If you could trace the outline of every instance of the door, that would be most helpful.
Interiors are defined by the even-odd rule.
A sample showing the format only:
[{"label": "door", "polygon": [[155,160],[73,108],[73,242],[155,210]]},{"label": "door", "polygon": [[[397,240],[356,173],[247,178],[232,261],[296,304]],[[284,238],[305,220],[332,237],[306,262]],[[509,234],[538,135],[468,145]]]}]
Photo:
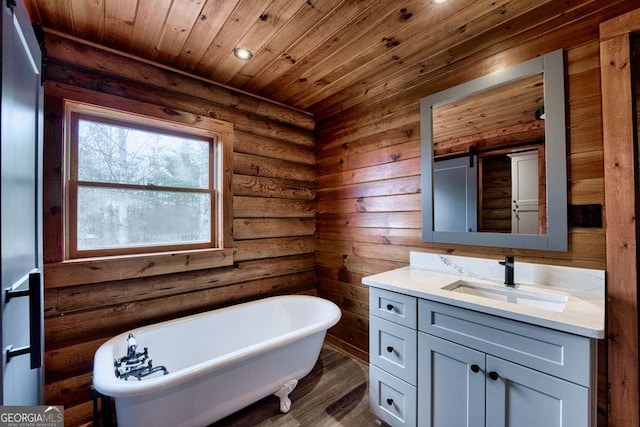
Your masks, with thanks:
[{"label": "door", "polygon": [[591,412],[588,406],[589,398],[587,388],[542,373],[492,356],[487,355],[486,360],[487,375],[486,380],[486,420],[487,426],[496,427],[589,427],[590,423],[589,416]]},{"label": "door", "polygon": [[[418,333],[418,340],[418,379],[419,389],[418,398],[419,426],[428,427],[485,427],[485,354],[481,352],[423,333]],[[487,426],[494,426],[489,422]]]},{"label": "door", "polygon": [[1,265],[2,287],[1,322],[1,347],[3,354],[0,400],[1,405],[32,405],[41,403],[42,377],[41,367],[42,355],[42,310],[42,287],[40,271],[42,264],[41,199],[41,131],[42,94],[40,70],[41,54],[24,5],[2,0],[2,75],[1,128],[1,188],[0,192],[1,224]]},{"label": "door", "polygon": [[539,234],[538,203],[538,184],[538,154],[536,150],[535,152],[529,152],[510,154],[512,169],[512,233],[523,234]]},{"label": "door", "polygon": [[473,156],[473,161],[468,157],[434,161],[433,189],[434,193],[433,209],[434,213],[434,231],[445,231],[470,232],[477,231],[477,190],[478,186],[477,167],[472,166],[477,164],[477,156]]}]

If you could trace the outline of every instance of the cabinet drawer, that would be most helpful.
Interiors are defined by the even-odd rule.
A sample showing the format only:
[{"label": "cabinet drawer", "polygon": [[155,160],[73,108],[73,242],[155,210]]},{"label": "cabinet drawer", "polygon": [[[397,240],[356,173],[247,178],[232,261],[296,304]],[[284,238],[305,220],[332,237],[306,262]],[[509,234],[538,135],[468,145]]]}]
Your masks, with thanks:
[{"label": "cabinet drawer", "polygon": [[416,426],[416,389],[417,388],[370,364],[370,406],[375,415],[383,421],[392,426]]},{"label": "cabinet drawer", "polygon": [[595,386],[591,373],[591,365],[595,362],[596,348],[594,340],[567,333],[512,320],[421,299],[419,303],[419,330],[502,358],[573,382],[588,387]]},{"label": "cabinet drawer", "polygon": [[376,288],[370,288],[370,314],[374,315],[387,320],[415,329],[417,324],[417,299],[414,297]]},{"label": "cabinet drawer", "polygon": [[417,331],[371,315],[370,320],[370,362],[375,365],[384,370],[413,385],[416,385],[417,371]]}]

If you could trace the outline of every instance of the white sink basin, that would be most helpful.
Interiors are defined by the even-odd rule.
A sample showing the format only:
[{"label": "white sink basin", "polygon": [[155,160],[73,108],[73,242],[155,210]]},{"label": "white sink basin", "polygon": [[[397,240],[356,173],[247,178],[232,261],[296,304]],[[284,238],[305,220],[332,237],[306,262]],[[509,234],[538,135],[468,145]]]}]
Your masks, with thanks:
[{"label": "white sink basin", "polygon": [[510,288],[505,285],[501,285],[475,282],[464,280],[459,280],[441,288],[444,290],[507,302],[523,306],[538,308],[556,312],[562,312],[568,299],[567,296],[549,293],[530,289]]}]

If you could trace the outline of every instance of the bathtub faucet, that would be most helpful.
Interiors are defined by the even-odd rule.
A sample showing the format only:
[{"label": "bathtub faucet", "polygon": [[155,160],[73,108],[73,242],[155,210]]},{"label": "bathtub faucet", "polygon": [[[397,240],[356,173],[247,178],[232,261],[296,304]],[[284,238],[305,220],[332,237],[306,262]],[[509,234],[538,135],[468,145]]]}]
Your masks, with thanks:
[{"label": "bathtub faucet", "polygon": [[165,376],[170,372],[163,366],[152,367],[152,361],[149,357],[148,349],[146,346],[143,352],[136,352],[138,345],[135,337],[131,332],[127,339],[128,346],[126,355],[120,358],[114,358],[115,375],[118,378],[126,380],[131,376],[135,377],[139,380],[156,372],[162,371]]}]

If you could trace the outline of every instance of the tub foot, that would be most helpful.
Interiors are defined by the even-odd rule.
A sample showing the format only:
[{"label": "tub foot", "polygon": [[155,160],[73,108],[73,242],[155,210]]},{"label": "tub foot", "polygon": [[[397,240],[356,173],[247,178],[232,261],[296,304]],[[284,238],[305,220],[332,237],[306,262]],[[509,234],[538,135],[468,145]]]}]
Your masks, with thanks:
[{"label": "tub foot", "polygon": [[290,409],[291,405],[291,401],[288,396],[295,388],[297,386],[298,380],[294,379],[287,382],[277,391],[273,394],[280,399],[280,411],[283,413],[288,413]]}]

